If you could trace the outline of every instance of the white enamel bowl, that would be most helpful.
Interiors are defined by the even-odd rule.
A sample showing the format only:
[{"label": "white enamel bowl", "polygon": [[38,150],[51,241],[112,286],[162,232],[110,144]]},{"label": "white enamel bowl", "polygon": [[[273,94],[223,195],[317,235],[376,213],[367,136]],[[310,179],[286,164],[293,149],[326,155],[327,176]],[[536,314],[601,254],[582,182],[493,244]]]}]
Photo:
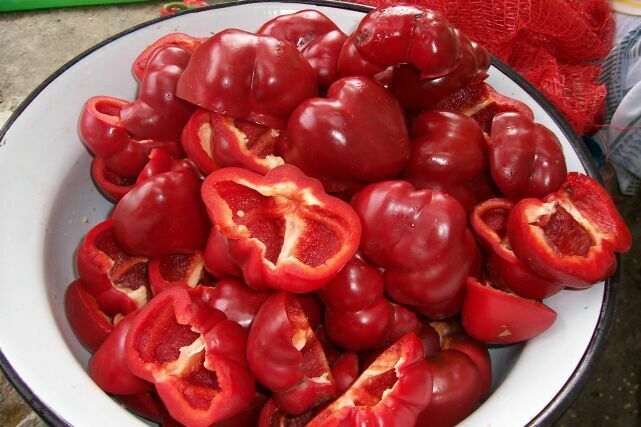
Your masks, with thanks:
[{"label": "white enamel bowl", "polygon": [[[129,68],[136,55],[160,36],[178,31],[201,37],[231,27],[252,31],[272,17],[307,8],[317,8],[335,21],[346,33],[351,32],[367,9],[361,6],[326,2],[309,4],[274,2],[235,2],[152,21],[111,38],[74,59],[45,81],[19,108],[0,133],[0,290],[0,364],[10,380],[40,415],[52,425],[94,426],[138,426],[145,422],[125,410],[95,386],[84,370],[89,356],[74,337],[64,316],[63,297],[65,288],[74,278],[74,252],[83,235],[94,225],[105,218],[111,206],[95,189],[89,177],[90,157],[80,142],[77,132],[78,115],[85,100],[98,94],[133,99],[137,88]],[[560,314],[552,328],[524,345],[493,349],[494,392],[462,425],[495,427],[547,423],[566,405],[600,349],[614,309],[613,284],[601,284],[582,292],[564,291],[545,302]],[[577,136],[536,91],[504,65],[495,62],[488,80],[499,92],[527,103],[533,110],[537,121],[551,129],[562,142],[569,170],[596,173]]]}]

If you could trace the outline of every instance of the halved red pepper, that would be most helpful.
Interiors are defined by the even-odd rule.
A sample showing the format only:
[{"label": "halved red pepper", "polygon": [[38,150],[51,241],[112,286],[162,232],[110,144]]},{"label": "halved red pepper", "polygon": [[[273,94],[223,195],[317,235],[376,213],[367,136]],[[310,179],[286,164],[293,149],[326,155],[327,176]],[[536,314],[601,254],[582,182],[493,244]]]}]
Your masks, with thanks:
[{"label": "halved red pepper", "polygon": [[113,326],[112,319],[102,312],[95,299],[85,288],[81,280],[75,280],[66,288],[64,300],[65,313],[70,326],[74,334],[78,340],[85,348],[91,352],[95,352],[113,330]]},{"label": "halved red pepper", "polygon": [[190,254],[173,254],[151,259],[149,263],[149,280],[152,292],[156,295],[165,290],[175,286],[182,287],[186,289],[193,288],[200,283],[205,272],[204,267],[203,254],[200,250]]},{"label": "halved red pepper", "polygon": [[300,415],[334,397],[336,393],[336,385],[321,345],[317,338],[297,297],[293,294],[285,292],[278,292],[267,299],[262,305],[255,317],[249,332],[247,347],[247,359],[252,372],[258,381],[273,392],[273,396],[279,407],[289,414]]},{"label": "halved red pepper", "polygon": [[100,157],[94,157],[92,160],[90,172],[93,182],[103,195],[108,199],[114,202],[118,201],[134,187],[135,182],[135,178],[127,178],[115,173],[106,167],[104,159]]},{"label": "halved red pepper", "polygon": [[268,400],[262,409],[257,426],[260,427],[300,427],[305,425],[314,417],[314,411],[311,410],[300,415],[290,415],[282,411],[273,398]]},{"label": "halved red pepper", "polygon": [[470,211],[470,222],[471,226],[483,245],[487,248],[488,256],[486,267],[487,272],[493,283],[501,289],[508,289],[522,297],[532,299],[543,299],[555,294],[562,290],[565,285],[556,281],[551,281],[543,278],[527,268],[516,256],[512,250],[507,235],[507,220],[514,205],[510,200],[501,198],[494,198],[477,205]]},{"label": "halved red pepper", "polygon": [[198,174],[198,170],[195,164],[190,159],[176,158],[171,154],[171,152],[163,148],[156,148],[151,150],[149,156],[149,160],[137,178],[135,184],[139,184],[149,179],[154,176],[167,172],[172,172],[183,171]]},{"label": "halved red pepper", "polygon": [[246,283],[251,287],[283,289],[294,292],[310,292],[323,286],[342,268],[355,252],[360,241],[361,228],[357,215],[347,203],[325,194],[319,181],[305,176],[299,169],[291,165],[284,165],[273,169],[264,176],[242,169],[234,168],[219,169],[208,176],[202,186],[202,196],[215,229],[227,240],[219,242],[227,247],[229,255],[241,268]]},{"label": "halved red pepper", "polygon": [[267,35],[290,43],[299,50],[302,50],[312,41],[332,31],[338,30],[336,24],[324,14],[316,10],[307,9],[293,13],[278,16],[264,23],[257,32],[257,34]]},{"label": "halved red pepper", "polygon": [[312,68],[292,44],[269,36],[258,35],[235,29],[229,29],[218,33],[206,41],[193,52],[192,59],[180,78],[177,92],[179,97],[201,107],[236,118],[258,123],[272,128],[283,129],[288,116],[299,103],[316,94],[316,79]]},{"label": "halved red pepper", "polygon": [[137,415],[155,422],[160,423],[162,420],[166,411],[158,396],[153,391],[151,392],[127,395],[121,395],[117,396],[119,402],[131,411]]},{"label": "halved red pepper", "polygon": [[110,316],[129,313],[138,309],[145,305],[151,296],[147,276],[147,269],[148,259],[144,257],[127,255],[120,247],[115,238],[113,220],[109,219],[93,227],[84,238],[76,254],[78,272],[80,277],[89,293],[94,296],[98,305],[103,312]]},{"label": "halved red pepper", "polygon": [[502,291],[491,286],[489,282],[481,282],[471,276],[467,281],[467,290],[461,312],[461,322],[467,334],[480,341],[493,344],[512,344],[530,339],[540,334],[549,328],[556,321],[557,313],[539,301],[522,298],[514,294]]},{"label": "halved red pepper", "polygon": [[522,200],[514,206],[508,219],[508,238],[515,254],[529,269],[549,280],[557,281],[573,288],[587,288],[613,274],[616,268],[616,254],[630,250],[632,240],[630,232],[607,192],[596,180],[577,172],[570,172],[559,190],[540,200],[531,198]]},{"label": "halved red pepper", "polygon": [[233,320],[245,329],[249,329],[258,311],[270,293],[257,291],[250,288],[239,280],[227,278],[217,282],[210,295],[210,299],[209,304],[224,313],[228,319]]},{"label": "halved red pepper", "polygon": [[414,333],[409,333],[401,338],[381,354],[361,375],[345,393],[324,409],[307,424],[308,427],[365,425],[380,426],[413,426],[420,412],[426,408],[432,398],[432,376],[429,365],[425,359],[422,343]]},{"label": "halved red pepper", "polygon": [[178,46],[185,49],[191,53],[208,38],[198,38],[182,33],[175,32],[165,35],[157,40],[142,51],[135,60],[132,66],[132,73],[137,81],[142,81],[148,61],[154,52],[159,48],[165,46]]},{"label": "halved red pepper", "polygon": [[181,144],[186,154],[197,166],[204,175],[207,175],[220,167],[214,156],[212,137],[213,132],[211,122],[210,112],[199,107],[192,115],[184,127],[181,136]]},{"label": "halved red pepper", "polygon": [[172,417],[183,424],[196,427],[205,427],[215,422],[227,419],[241,412],[250,405],[255,395],[255,382],[246,365],[245,357],[246,337],[244,330],[236,323],[226,319],[223,313],[209,306],[199,299],[190,297],[188,291],[179,287],[174,287],[157,296],[138,314],[131,327],[125,343],[125,354],[127,365],[134,374],[154,384],[157,392]]},{"label": "halved red pepper", "polygon": [[234,277],[242,277],[242,271],[234,259],[229,252],[228,241],[224,234],[212,227],[205,247],[204,256],[205,269],[213,276],[217,278]]}]

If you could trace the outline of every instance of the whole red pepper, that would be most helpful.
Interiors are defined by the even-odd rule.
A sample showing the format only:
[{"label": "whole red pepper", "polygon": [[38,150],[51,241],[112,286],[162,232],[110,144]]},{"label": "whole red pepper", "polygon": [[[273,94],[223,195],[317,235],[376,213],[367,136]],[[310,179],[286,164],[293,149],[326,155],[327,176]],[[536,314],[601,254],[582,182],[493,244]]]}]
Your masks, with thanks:
[{"label": "whole red pepper", "polygon": [[446,194],[429,189],[417,190],[407,181],[387,181],[367,186],[353,197],[352,204],[361,219],[363,230],[361,249],[366,257],[377,266],[385,268],[384,276],[388,295],[397,302],[413,306],[431,318],[446,318],[458,313],[463,296],[466,277],[478,268],[478,252],[473,237],[467,227],[467,221],[464,209],[455,199]]},{"label": "whole red pepper", "polygon": [[428,405],[432,396],[432,376],[430,368],[425,358],[422,343],[414,333],[409,333],[401,338],[381,354],[360,376],[345,393],[315,416],[307,425],[308,427],[365,425],[380,426],[414,426],[418,416]]},{"label": "whole red pepper", "polygon": [[74,334],[78,340],[85,348],[91,352],[95,352],[113,330],[112,319],[102,312],[95,299],[85,288],[81,280],[75,280],[66,288],[64,300],[66,318]]},{"label": "whole red pepper", "polygon": [[165,46],[178,46],[185,49],[191,53],[207,39],[205,38],[198,38],[182,33],[170,33],[160,38],[143,50],[134,61],[132,68],[132,73],[137,81],[142,81],[146,67],[152,54],[159,48]]},{"label": "whole red pepper", "polygon": [[509,241],[512,249],[518,258],[530,269],[546,279],[559,282],[574,288],[587,288],[613,274],[616,268],[616,258],[614,254],[629,251],[632,242],[630,232],[605,189],[594,179],[577,172],[570,172],[559,190],[547,196],[542,200],[532,198],[524,199],[516,204],[509,215],[507,227]]},{"label": "whole red pepper", "polygon": [[258,123],[272,128],[283,129],[287,118],[294,108],[304,100],[314,96],[316,92],[316,79],[311,67],[293,45],[269,36],[258,35],[234,29],[230,29],[218,33],[210,38],[195,50],[187,67],[179,79],[177,93],[179,97],[203,108],[236,118]]},{"label": "whole red pepper", "polygon": [[409,157],[410,145],[403,112],[395,98],[383,87],[372,79],[363,77],[347,77],[337,81],[330,86],[326,98],[313,98],[302,103],[291,115],[287,127],[286,138],[280,139],[276,150],[286,161],[299,167],[306,173],[321,180],[329,192],[341,191],[359,182],[373,182],[396,177],[404,167]]},{"label": "whole red pepper", "polygon": [[294,294],[278,292],[267,299],[262,305],[255,317],[249,332],[247,347],[247,359],[252,372],[258,381],[273,392],[273,396],[279,407],[289,414],[300,415],[334,397],[336,392],[336,386],[322,347],[314,333],[300,303]]},{"label": "whole red pepper", "polygon": [[493,118],[489,148],[489,164],[492,177],[501,192],[509,198],[518,200],[529,197],[540,198],[558,189],[567,176],[567,171],[562,147],[555,134],[541,124],[534,123],[531,119],[516,112],[505,112],[497,115]]},{"label": "whole red pepper", "polygon": [[360,241],[360,223],[353,209],[343,201],[326,195],[319,181],[305,176],[299,169],[291,165],[284,165],[273,169],[264,176],[243,169],[233,168],[219,169],[208,176],[202,186],[202,196],[216,231],[216,252],[227,253],[225,260],[233,260],[241,269],[246,283],[251,287],[283,289],[293,292],[310,292],[323,286],[342,268],[355,252]]},{"label": "whole red pepper", "polygon": [[190,297],[188,291],[179,287],[173,287],[156,296],[136,317],[127,336],[124,353],[128,367],[136,375],[154,384],[157,392],[172,417],[183,424],[196,427],[205,427],[215,422],[227,419],[241,412],[251,404],[255,394],[255,382],[246,365],[245,357],[246,337],[244,330],[236,323],[227,319],[220,311],[212,308],[199,299]]}]

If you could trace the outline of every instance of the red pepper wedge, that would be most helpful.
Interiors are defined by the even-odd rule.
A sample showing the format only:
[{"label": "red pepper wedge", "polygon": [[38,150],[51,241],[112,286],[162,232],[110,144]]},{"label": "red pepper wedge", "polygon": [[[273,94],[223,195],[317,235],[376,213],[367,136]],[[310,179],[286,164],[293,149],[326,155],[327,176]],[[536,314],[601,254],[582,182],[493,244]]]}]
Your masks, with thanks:
[{"label": "red pepper wedge", "polygon": [[290,415],[282,411],[273,398],[267,401],[261,411],[259,420],[257,424],[258,427],[300,427],[305,425],[314,417],[314,411],[311,410],[300,415]]},{"label": "red pepper wedge", "polygon": [[135,179],[123,177],[106,167],[104,159],[100,157],[94,157],[92,160],[90,172],[92,180],[96,186],[105,197],[111,201],[116,202],[119,200],[133,188],[135,183]]},{"label": "red pepper wedge", "polygon": [[420,412],[426,408],[432,398],[432,377],[429,365],[425,359],[422,343],[414,333],[409,333],[401,338],[381,354],[360,376],[345,393],[315,416],[307,425],[309,427],[363,425],[390,426],[413,426]]},{"label": "red pepper wedge", "polygon": [[179,79],[177,93],[179,97],[203,108],[240,119],[258,123],[272,128],[283,129],[288,116],[299,103],[316,94],[316,79],[312,68],[292,44],[268,36],[258,35],[235,29],[229,29],[218,33],[210,38],[195,50],[187,67]]},{"label": "red pepper wedge", "polygon": [[75,280],[66,288],[64,300],[65,314],[68,322],[74,334],[78,340],[85,348],[91,352],[95,352],[113,330],[113,324],[111,318],[104,314],[98,305],[95,299],[85,288],[81,280]]},{"label": "red pepper wedge", "polygon": [[615,253],[623,253],[630,249],[632,240],[630,232],[607,192],[596,180],[577,172],[570,172],[558,191],[547,196],[542,200],[531,198],[522,200],[515,205],[510,214],[507,226],[508,236],[512,249],[518,258],[531,270],[549,280],[557,281],[573,288],[588,288],[612,275],[617,267]]},{"label": "red pepper wedge", "polygon": [[216,246],[224,252],[226,245],[229,256],[241,268],[246,284],[257,289],[273,288],[296,292],[310,292],[323,286],[343,267],[355,252],[360,241],[361,227],[357,216],[351,207],[339,199],[326,195],[319,181],[305,176],[299,169],[291,165],[284,165],[273,169],[264,176],[243,169],[233,168],[220,169],[207,176],[202,187],[202,196],[215,229],[225,238]]},{"label": "red pepper wedge", "polygon": [[151,290],[155,296],[165,290],[175,286],[178,286],[186,289],[193,288],[200,283],[205,272],[204,267],[203,255],[200,250],[190,254],[173,254],[151,259],[149,263],[149,279]]},{"label": "red pepper wedge", "polygon": [[522,297],[532,299],[544,299],[561,291],[565,285],[561,283],[544,279],[526,267],[516,256],[511,248],[507,235],[507,223],[509,215],[514,205],[510,200],[502,198],[494,198],[477,205],[470,211],[470,223],[472,228],[482,244],[486,247],[488,254],[486,270],[493,283],[500,289],[508,289]]},{"label": "red pepper wedge", "polygon": [[166,411],[162,403],[158,397],[154,392],[147,392],[145,393],[127,395],[121,395],[117,396],[119,402],[131,411],[137,415],[155,422],[160,423],[162,420]]},{"label": "red pepper wedge", "polygon": [[260,292],[252,289],[240,281],[235,279],[227,278],[217,282],[211,293],[211,300],[210,305],[224,313],[229,320],[233,320],[245,329],[249,329],[258,311],[270,294],[266,292]]},{"label": "red pepper wedge", "polygon": [[489,152],[489,164],[492,177],[497,186],[506,197],[518,200],[529,197],[539,198],[557,190],[566,178],[567,174],[565,159],[561,144],[555,134],[544,126],[533,122],[530,118],[515,112],[506,112],[494,116],[490,135]]},{"label": "red pepper wedge", "polygon": [[175,32],[161,37],[142,51],[135,60],[132,66],[132,73],[138,82],[142,80],[148,63],[150,58],[158,48],[165,46],[178,46],[192,53],[201,44],[207,39],[194,37],[181,33]]},{"label": "red pepper wedge", "polygon": [[149,156],[149,160],[146,165],[137,177],[135,184],[139,184],[154,176],[167,172],[175,172],[180,171],[191,172],[197,175],[199,172],[197,167],[190,159],[176,158],[172,154],[171,152],[163,148],[156,148],[151,150]]},{"label": "red pepper wedge", "polygon": [[211,121],[210,112],[199,107],[192,115],[184,127],[181,136],[181,145],[187,155],[196,165],[205,176],[212,172],[220,167],[214,155],[212,138],[213,132]]},{"label": "red pepper wedge", "polygon": [[192,298],[186,289],[174,287],[156,296],[136,317],[127,336],[124,352],[127,364],[134,374],[154,384],[157,392],[172,417],[181,423],[196,427],[204,427],[231,417],[241,412],[249,406],[255,396],[255,382],[246,365],[245,357],[246,337],[244,330],[236,323],[225,318],[224,314],[196,298]]},{"label": "red pepper wedge", "polygon": [[76,254],[77,267],[80,278],[88,292],[94,297],[101,311],[110,316],[127,314],[140,308],[146,304],[150,297],[147,270],[148,259],[144,257],[127,255],[116,241],[113,220],[109,219],[93,227],[87,234],[80,245]]},{"label": "red pepper wedge", "polygon": [[531,339],[547,330],[556,321],[557,313],[539,301],[527,299],[518,296],[492,287],[488,282],[482,283],[471,277],[467,281],[467,290],[461,312],[461,321],[466,333],[477,340],[492,344],[511,344]]},{"label": "red pepper wedge", "polygon": [[301,304],[295,295],[287,292],[279,292],[267,298],[260,308],[250,328],[247,345],[247,357],[249,366],[257,381],[272,391],[275,402],[288,414],[299,415],[333,398],[336,393],[336,386],[322,347],[315,335]]}]

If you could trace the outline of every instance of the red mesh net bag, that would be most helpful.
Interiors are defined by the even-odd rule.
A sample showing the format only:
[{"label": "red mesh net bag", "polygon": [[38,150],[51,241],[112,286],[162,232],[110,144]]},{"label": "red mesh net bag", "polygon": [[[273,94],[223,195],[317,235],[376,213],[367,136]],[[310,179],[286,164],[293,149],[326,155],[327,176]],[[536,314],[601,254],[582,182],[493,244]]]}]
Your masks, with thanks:
[{"label": "red mesh net bag", "polygon": [[614,21],[607,0],[408,0],[404,1],[384,0],[356,0],[362,3],[378,7],[393,4],[418,4],[444,13],[451,22],[473,39],[483,44],[499,58],[509,64],[549,98],[578,132],[583,133],[593,126],[596,114],[603,102],[606,94],[605,85],[599,84],[600,62],[611,50],[614,31]]}]

